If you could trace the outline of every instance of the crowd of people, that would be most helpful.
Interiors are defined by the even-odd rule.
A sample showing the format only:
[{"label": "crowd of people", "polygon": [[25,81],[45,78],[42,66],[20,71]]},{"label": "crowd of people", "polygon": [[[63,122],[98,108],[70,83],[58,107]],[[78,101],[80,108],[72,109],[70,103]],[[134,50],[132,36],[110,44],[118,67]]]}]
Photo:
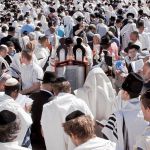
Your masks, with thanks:
[{"label": "crowd of people", "polygon": [[[149,124],[150,120],[150,0],[4,0],[0,2],[0,149],[5,150],[83,150],[150,150],[150,128]],[[74,66],[79,69],[74,70]]]}]

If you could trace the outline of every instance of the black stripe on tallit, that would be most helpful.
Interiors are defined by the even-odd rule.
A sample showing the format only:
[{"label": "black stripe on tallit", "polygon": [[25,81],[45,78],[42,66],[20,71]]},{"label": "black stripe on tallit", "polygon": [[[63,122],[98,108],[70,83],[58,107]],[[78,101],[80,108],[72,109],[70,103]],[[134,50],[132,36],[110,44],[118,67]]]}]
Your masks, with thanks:
[{"label": "black stripe on tallit", "polygon": [[108,129],[112,130],[113,133],[116,138],[118,139],[118,138],[117,134],[116,134],[111,126],[107,125],[104,127],[110,128]]}]

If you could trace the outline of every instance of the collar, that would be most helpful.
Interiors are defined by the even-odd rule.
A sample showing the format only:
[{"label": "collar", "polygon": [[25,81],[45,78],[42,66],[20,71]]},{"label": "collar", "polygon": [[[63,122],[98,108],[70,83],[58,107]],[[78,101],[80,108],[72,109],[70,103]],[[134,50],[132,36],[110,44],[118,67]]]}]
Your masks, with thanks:
[{"label": "collar", "polygon": [[52,95],[53,95],[52,92],[49,91],[44,89],[42,89],[40,90],[48,93]]}]

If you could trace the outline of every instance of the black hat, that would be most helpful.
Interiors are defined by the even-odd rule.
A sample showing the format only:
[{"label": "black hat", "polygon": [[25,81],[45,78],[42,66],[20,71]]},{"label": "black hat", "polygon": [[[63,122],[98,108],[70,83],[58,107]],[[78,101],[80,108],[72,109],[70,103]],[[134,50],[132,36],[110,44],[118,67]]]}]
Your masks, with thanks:
[{"label": "black hat", "polygon": [[16,115],[14,113],[7,110],[4,110],[0,112],[0,125],[6,125],[15,121],[16,119]]},{"label": "black hat", "polygon": [[110,37],[107,35],[105,37],[104,35],[101,39],[101,45],[107,45],[111,43]]},{"label": "black hat", "polygon": [[54,83],[56,81],[56,77],[55,73],[48,71],[47,70],[44,74],[43,80],[39,79],[37,80],[43,81],[43,84],[50,83]]},{"label": "black hat", "polygon": [[135,73],[130,73],[125,80],[122,85],[122,89],[128,92],[131,92],[136,94],[140,94],[141,91],[143,86],[144,81],[143,81],[142,77]]},{"label": "black hat", "polygon": [[79,16],[75,19],[79,22],[81,22],[84,18],[81,16]]},{"label": "black hat", "polygon": [[137,51],[141,48],[139,46],[131,42],[127,45],[129,46],[123,50],[127,53],[129,53],[127,52],[131,49],[136,49]]},{"label": "black hat", "polygon": [[127,18],[130,17],[134,18],[136,16],[132,13],[128,13],[127,16]]},{"label": "black hat", "polygon": [[8,32],[15,32],[15,27],[9,26]]},{"label": "black hat", "polygon": [[84,113],[79,110],[77,110],[73,112],[66,116],[65,121],[66,119],[66,122],[81,116],[86,115]]}]

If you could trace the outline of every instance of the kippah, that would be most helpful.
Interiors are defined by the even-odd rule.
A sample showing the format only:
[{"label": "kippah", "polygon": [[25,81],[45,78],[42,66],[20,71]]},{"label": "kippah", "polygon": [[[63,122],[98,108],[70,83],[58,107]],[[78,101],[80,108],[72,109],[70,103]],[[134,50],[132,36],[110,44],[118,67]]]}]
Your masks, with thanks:
[{"label": "kippah", "polygon": [[78,110],[75,111],[66,116],[65,121],[66,119],[66,122],[79,117],[82,116],[86,115],[82,112]]},{"label": "kippah", "polygon": [[14,113],[7,110],[4,110],[0,112],[0,125],[6,125],[15,121],[16,119],[16,115]]},{"label": "kippah", "polygon": [[7,79],[5,85],[6,86],[14,86],[18,84],[19,82],[14,78],[9,78],[11,79]]}]

